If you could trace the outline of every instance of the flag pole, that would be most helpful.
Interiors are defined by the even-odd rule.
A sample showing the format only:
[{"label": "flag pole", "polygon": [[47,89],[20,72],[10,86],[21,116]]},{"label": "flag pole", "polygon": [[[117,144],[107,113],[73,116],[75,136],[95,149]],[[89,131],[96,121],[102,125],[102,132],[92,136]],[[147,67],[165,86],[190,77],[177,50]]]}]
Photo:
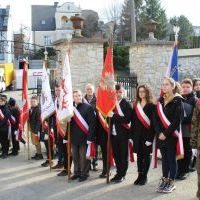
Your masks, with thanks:
[{"label": "flag pole", "polygon": [[49,156],[48,161],[49,161],[50,173],[51,171],[52,166],[51,165],[52,161],[51,148],[50,134],[49,121],[49,117],[48,119],[48,125],[47,123],[48,127],[47,129],[48,131],[48,152]]},{"label": "flag pole", "polygon": [[[110,136],[111,132],[110,125],[110,116],[108,119],[108,128],[109,126],[108,131],[107,146],[107,166],[106,164],[107,167],[106,172],[107,176],[106,181],[107,185],[110,181],[109,179],[110,171]],[[106,120],[107,122],[107,119]]]},{"label": "flag pole", "polygon": [[67,171],[68,177],[68,181],[69,183],[71,178],[70,174],[70,170],[71,166],[70,165],[71,161],[70,156],[71,158],[71,148],[70,139],[71,141],[70,132],[70,122],[67,122],[67,141],[68,139],[67,146]]},{"label": "flag pole", "polygon": [[[27,124],[27,146],[28,156],[28,160],[30,160],[30,125],[28,121],[27,120],[26,126]],[[24,132],[24,128],[23,126],[23,130]]]}]

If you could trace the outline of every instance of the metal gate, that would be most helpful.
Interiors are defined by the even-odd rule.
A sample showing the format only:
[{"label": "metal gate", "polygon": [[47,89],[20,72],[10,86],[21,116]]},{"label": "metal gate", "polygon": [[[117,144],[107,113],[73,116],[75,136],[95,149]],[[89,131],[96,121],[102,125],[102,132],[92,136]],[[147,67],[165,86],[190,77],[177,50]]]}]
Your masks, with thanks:
[{"label": "metal gate", "polygon": [[117,83],[123,85],[124,89],[125,87],[127,97],[129,100],[129,101],[133,102],[136,96],[136,92],[138,84],[137,81],[137,75],[134,73],[129,74],[131,75],[125,76],[117,76]]}]

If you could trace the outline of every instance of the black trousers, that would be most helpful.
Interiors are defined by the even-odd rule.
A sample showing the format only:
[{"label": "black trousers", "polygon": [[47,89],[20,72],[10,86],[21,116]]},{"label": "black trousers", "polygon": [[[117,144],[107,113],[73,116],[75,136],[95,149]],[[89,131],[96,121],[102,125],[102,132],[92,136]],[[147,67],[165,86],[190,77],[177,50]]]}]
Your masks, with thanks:
[{"label": "black trousers", "polygon": [[63,140],[61,136],[58,136],[57,138],[57,142],[56,146],[57,144],[58,156],[58,164],[64,164],[64,159],[67,159],[63,157],[65,157],[66,150],[66,146],[67,145],[63,144]]},{"label": "black trousers", "polygon": [[191,162],[192,156],[192,150],[190,142],[190,138],[188,137],[183,137],[183,141],[184,153],[184,158],[180,160],[178,160],[178,173],[176,174],[187,173],[189,172],[189,167]]},{"label": "black trousers", "polygon": [[7,155],[8,155],[9,147],[8,132],[7,131],[5,132],[0,131],[0,141],[2,148],[2,154]]},{"label": "black trousers", "polygon": [[107,168],[107,139],[105,139],[105,140],[100,142],[99,144],[102,152],[102,157],[103,167],[102,174],[106,174]]},{"label": "black trousers", "polygon": [[128,167],[128,139],[126,140],[120,140],[115,136],[112,135],[111,137],[111,141],[113,150],[113,155],[115,162],[117,170],[117,175],[121,176],[119,177],[124,177],[126,174]]},{"label": "black trousers", "polygon": [[12,152],[17,153],[20,149],[19,141],[16,140],[16,134],[15,136],[13,129],[12,132],[12,144],[13,148]]},{"label": "black trousers", "polygon": [[146,176],[147,176],[149,169],[151,160],[151,156],[150,154],[146,154],[142,151],[138,151],[137,156],[137,162],[138,172],[141,173],[142,173]]},{"label": "black trousers", "polygon": [[75,175],[86,176],[86,170],[85,172],[86,164],[86,157],[87,147],[86,143],[85,145],[76,145],[72,144],[72,157],[74,165],[74,173]]},{"label": "black trousers", "polygon": [[[44,142],[46,150],[47,155],[47,159],[49,159],[49,145],[48,140],[45,140]],[[54,154],[53,145],[52,141],[50,139],[50,147],[51,155],[51,159],[53,159],[54,158]]]},{"label": "black trousers", "polygon": [[170,146],[165,146],[161,148],[160,147],[160,151],[162,156],[162,167],[163,177],[172,179],[173,180],[174,180],[176,175],[177,169],[176,152],[176,147]]}]

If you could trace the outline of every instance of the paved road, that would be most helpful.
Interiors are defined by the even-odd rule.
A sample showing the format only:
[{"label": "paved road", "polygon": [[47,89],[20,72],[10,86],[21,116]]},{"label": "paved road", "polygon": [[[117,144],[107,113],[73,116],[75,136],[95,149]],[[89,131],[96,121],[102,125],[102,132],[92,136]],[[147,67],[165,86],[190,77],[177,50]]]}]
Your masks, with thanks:
[{"label": "paved road", "polygon": [[[85,182],[80,183],[77,181],[73,181],[68,184],[66,177],[56,177],[57,172],[55,171],[50,172],[48,168],[44,168],[40,167],[41,161],[27,161],[27,151],[23,146],[20,155],[16,157],[10,157],[5,160],[0,159],[0,200],[40,200],[48,199],[49,200],[94,200],[109,200],[113,199],[118,200],[159,200],[175,200],[179,199],[184,200],[196,200],[195,196],[197,188],[196,183],[196,174],[195,172],[190,175],[186,181],[178,182],[176,184],[176,189],[174,193],[170,194],[159,194],[154,191],[158,183],[159,178],[161,174],[160,164],[157,170],[150,169],[149,175],[148,184],[144,186],[134,186],[133,183],[137,176],[136,169],[136,163],[129,165],[128,173],[124,182],[119,184],[106,184],[104,179],[97,178],[100,172],[91,172],[89,179]],[[101,168],[101,161],[99,164],[99,168]],[[114,169],[112,173],[114,175]]]}]

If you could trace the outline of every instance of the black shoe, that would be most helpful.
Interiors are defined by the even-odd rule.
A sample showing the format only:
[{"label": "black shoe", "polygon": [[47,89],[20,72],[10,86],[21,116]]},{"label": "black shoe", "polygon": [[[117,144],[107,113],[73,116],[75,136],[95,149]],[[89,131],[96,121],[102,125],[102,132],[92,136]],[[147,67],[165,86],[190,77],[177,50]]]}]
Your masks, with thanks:
[{"label": "black shoe", "polygon": [[191,168],[190,167],[189,172],[195,172],[196,170],[196,168]]},{"label": "black shoe", "polygon": [[101,173],[99,176],[99,178],[106,178],[107,176],[107,174],[105,173]]},{"label": "black shoe", "polygon": [[116,181],[113,182],[117,183],[120,183],[124,181],[125,179],[125,177],[120,177],[114,180]]},{"label": "black shoe", "polygon": [[18,151],[11,151],[13,152],[9,153],[9,155],[13,156],[17,156],[18,155]]},{"label": "black shoe", "polygon": [[56,164],[56,165],[51,168],[53,169],[62,169],[64,167],[63,164],[58,164],[60,163]]},{"label": "black shoe", "polygon": [[111,180],[110,178],[110,182],[116,182],[114,181],[120,178],[118,174],[116,174]]},{"label": "black shoe", "polygon": [[8,154],[2,154],[1,157],[2,159],[6,159],[8,156]]},{"label": "black shoe", "polygon": [[185,180],[187,177],[186,173],[182,173],[178,176],[177,177],[176,179],[179,180]]},{"label": "black shoe", "polygon": [[67,176],[68,175],[66,170],[62,170],[61,172],[56,175],[58,176]]},{"label": "black shoe", "polygon": [[80,176],[79,178],[79,182],[83,182],[83,181],[87,180],[87,176]]},{"label": "black shoe", "polygon": [[37,152],[35,155],[30,158],[32,159],[36,159],[37,155],[38,156]]},{"label": "black shoe", "polygon": [[134,183],[134,185],[138,185],[140,181],[142,178],[142,173],[138,173],[138,176]]},{"label": "black shoe", "polygon": [[138,184],[139,185],[141,186],[146,184],[147,182],[147,176],[143,175]]},{"label": "black shoe", "polygon": [[[49,161],[47,159],[45,162],[40,165],[43,167],[48,167],[49,165]],[[51,166],[53,163],[52,161]]]},{"label": "black shoe", "polygon": [[37,160],[42,160],[43,159],[43,155],[41,154],[37,154],[36,158],[34,159]]},{"label": "black shoe", "polygon": [[74,174],[71,178],[71,180],[75,180],[81,177],[79,176],[81,175],[78,175]]}]

